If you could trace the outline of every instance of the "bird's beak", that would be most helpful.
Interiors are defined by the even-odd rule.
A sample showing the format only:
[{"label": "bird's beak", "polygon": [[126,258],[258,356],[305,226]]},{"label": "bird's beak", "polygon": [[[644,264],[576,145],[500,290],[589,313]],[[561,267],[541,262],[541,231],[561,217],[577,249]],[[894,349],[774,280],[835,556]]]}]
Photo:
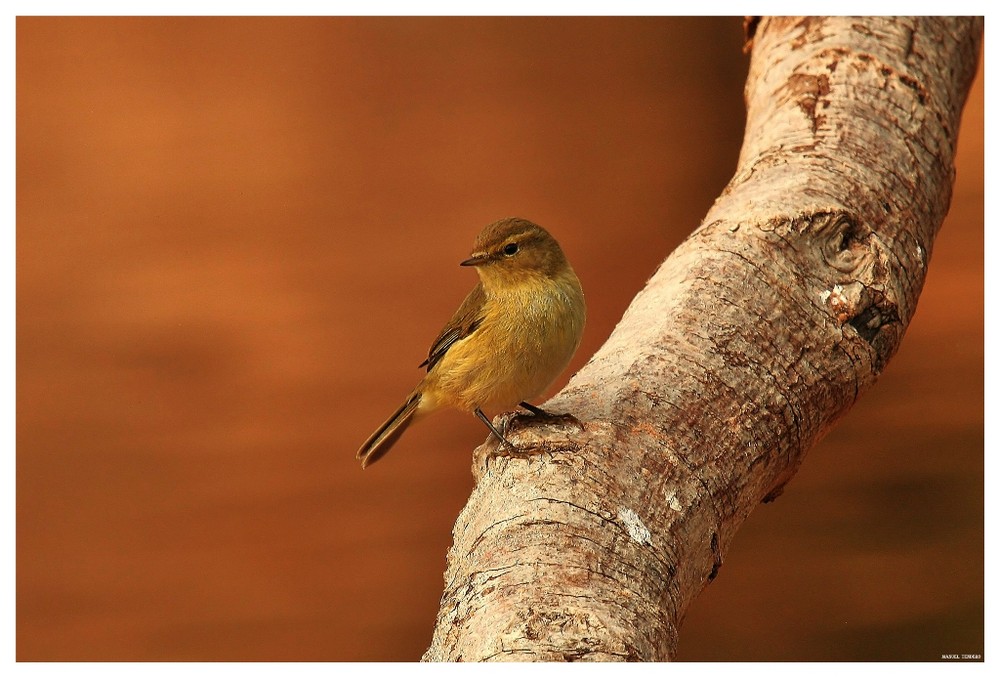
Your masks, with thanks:
[{"label": "bird's beak", "polygon": [[486,262],[489,258],[486,253],[474,253],[471,257],[465,260],[460,263],[461,266],[478,266]]}]

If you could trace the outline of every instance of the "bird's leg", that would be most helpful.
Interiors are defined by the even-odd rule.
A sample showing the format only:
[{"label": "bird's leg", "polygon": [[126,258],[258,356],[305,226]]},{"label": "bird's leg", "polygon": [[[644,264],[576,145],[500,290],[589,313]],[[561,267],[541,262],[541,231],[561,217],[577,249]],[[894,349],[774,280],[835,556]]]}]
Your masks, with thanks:
[{"label": "bird's leg", "polygon": [[520,407],[529,410],[533,414],[537,416],[547,417],[551,417],[552,415],[544,410],[525,401],[519,403]]},{"label": "bird's leg", "polygon": [[486,454],[486,459],[498,457],[516,458],[527,459],[539,453],[540,452],[530,448],[526,449],[522,449],[517,447],[507,440],[485,415],[480,408],[476,408],[474,412],[477,417],[486,424],[491,431],[502,443],[497,449]]},{"label": "bird's leg", "polygon": [[519,405],[530,412],[536,417],[554,420],[570,421],[577,426],[580,430],[584,429],[583,424],[573,415],[569,413],[559,414],[551,413],[544,410],[525,401],[521,401]]},{"label": "bird's leg", "polygon": [[501,441],[502,445],[506,446],[511,449],[516,450],[518,449],[504,437],[502,433],[493,425],[489,418],[485,416],[481,409],[477,407],[474,411],[475,415],[482,421],[497,438]]}]

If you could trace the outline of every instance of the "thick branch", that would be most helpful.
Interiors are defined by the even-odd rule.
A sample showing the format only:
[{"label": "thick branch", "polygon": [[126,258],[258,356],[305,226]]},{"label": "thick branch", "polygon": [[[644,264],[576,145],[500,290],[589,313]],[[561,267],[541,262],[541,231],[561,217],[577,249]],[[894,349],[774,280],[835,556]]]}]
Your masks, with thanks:
[{"label": "thick branch", "polygon": [[606,344],[546,408],[572,412],[585,424],[585,431],[518,420],[508,435],[519,446],[535,446],[541,454],[526,460],[491,457],[492,441],[476,451],[477,486],[456,525],[437,628],[424,660],[666,660],[673,655],[685,609],[716,573],[738,527],[756,505],[777,495],[799,466],[806,451],[872,385],[896,350],[913,314],[934,239],[949,205],[959,116],[977,64],[982,20],[946,18],[784,18],[754,22],[753,51],[746,91],[748,122],[738,170],[701,225],[662,265],[634,301]]}]

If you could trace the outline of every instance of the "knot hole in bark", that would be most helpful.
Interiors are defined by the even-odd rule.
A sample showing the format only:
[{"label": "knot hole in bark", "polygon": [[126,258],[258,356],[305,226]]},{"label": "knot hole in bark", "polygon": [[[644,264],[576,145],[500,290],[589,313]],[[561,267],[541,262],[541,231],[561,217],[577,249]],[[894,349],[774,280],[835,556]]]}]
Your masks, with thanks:
[{"label": "knot hole in bark", "polygon": [[838,325],[851,328],[855,335],[875,349],[875,370],[879,372],[889,359],[895,336],[903,330],[887,260],[888,256],[875,231],[854,215],[843,211],[834,210],[801,217],[797,225],[800,232],[812,232],[823,260],[832,270],[827,287],[820,295],[821,300]]},{"label": "knot hole in bark", "polygon": [[821,249],[824,260],[830,266],[843,273],[853,272],[872,260],[875,254],[872,244],[872,230],[861,222],[843,213],[827,213],[815,215],[813,223],[821,235]]}]

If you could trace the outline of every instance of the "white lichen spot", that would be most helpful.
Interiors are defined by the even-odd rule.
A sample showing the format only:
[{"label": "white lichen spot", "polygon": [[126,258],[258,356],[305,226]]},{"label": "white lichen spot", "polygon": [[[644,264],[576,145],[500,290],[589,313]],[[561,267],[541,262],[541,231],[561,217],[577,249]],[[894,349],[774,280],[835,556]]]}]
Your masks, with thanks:
[{"label": "white lichen spot", "polygon": [[674,511],[681,512],[682,506],[680,502],[677,497],[675,490],[670,490],[666,496],[667,505]]},{"label": "white lichen spot", "polygon": [[639,517],[635,512],[628,508],[620,507],[617,513],[618,520],[625,528],[632,540],[641,545],[651,544],[651,534]]},{"label": "white lichen spot", "polygon": [[823,303],[827,305],[841,324],[847,321],[851,315],[851,303],[846,294],[843,286],[839,284],[835,284],[832,289],[820,292],[819,295]]},{"label": "white lichen spot", "polygon": [[844,293],[843,285],[837,284],[830,290],[826,290],[820,293],[820,296],[823,302],[836,309],[847,304],[847,299]]},{"label": "white lichen spot", "polygon": [[834,286],[828,302],[831,307],[839,307],[847,305],[847,299],[844,293],[844,288],[839,284]]},{"label": "white lichen spot", "polygon": [[920,244],[916,244],[916,250],[917,258],[922,267],[924,264],[924,251]]}]

